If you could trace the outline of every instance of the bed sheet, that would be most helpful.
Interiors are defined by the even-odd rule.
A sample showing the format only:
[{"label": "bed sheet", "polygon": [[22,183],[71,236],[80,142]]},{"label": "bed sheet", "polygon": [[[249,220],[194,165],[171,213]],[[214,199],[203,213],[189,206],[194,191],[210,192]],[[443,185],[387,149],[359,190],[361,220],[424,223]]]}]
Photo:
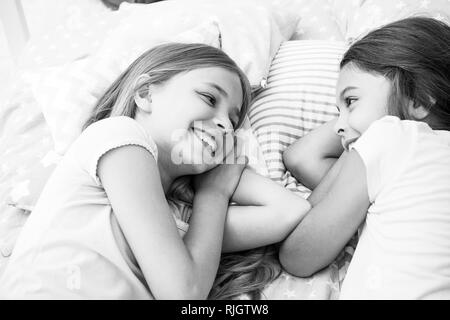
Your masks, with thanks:
[{"label": "bed sheet", "polygon": [[0,205],[0,278],[7,264],[9,258],[13,250],[13,248],[19,234],[29,215],[29,212],[21,209],[10,206]]},{"label": "bed sheet", "polygon": [[53,152],[53,144],[49,129],[33,95],[31,84],[39,79],[39,72],[26,71],[22,70],[16,74],[5,90],[3,98],[0,102],[0,274],[4,269],[19,234],[30,212],[47,180],[57,163],[57,159]]}]

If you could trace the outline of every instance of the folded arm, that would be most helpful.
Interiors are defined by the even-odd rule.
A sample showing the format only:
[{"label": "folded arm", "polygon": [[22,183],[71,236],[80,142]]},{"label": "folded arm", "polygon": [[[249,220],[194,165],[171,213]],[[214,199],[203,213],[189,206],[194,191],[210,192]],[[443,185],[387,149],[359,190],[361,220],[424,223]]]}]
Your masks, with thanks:
[{"label": "folded arm", "polygon": [[307,215],[282,244],[279,255],[281,263],[288,272],[301,277],[308,277],[330,264],[349,241],[364,220],[370,203],[368,196],[366,174],[364,163],[356,151],[344,155],[328,173],[321,183],[311,195],[309,200],[313,207]]},{"label": "folded arm", "polygon": [[223,247],[223,251],[228,252],[240,251],[263,246],[279,242],[286,238],[291,231],[295,228],[310,208],[309,202],[273,181],[256,173],[250,169],[245,169],[238,185],[232,199],[238,205],[231,205],[228,210],[225,226]]},{"label": "folded arm", "polygon": [[339,138],[334,131],[334,127],[336,119],[321,125],[298,140],[283,152],[283,160],[286,167],[299,182],[311,189],[315,189],[324,176],[343,152],[343,148]]}]

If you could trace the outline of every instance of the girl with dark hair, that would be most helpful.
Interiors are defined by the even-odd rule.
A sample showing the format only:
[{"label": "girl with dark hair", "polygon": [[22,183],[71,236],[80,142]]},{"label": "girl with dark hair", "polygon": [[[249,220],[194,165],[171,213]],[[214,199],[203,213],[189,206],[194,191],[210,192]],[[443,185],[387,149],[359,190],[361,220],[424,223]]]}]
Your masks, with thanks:
[{"label": "girl with dark hair", "polygon": [[[254,256],[238,256],[242,261],[231,260],[235,265],[226,264],[225,273],[232,273],[231,277],[223,275],[215,282],[222,251],[233,252],[262,247],[279,242],[287,236],[310,208],[308,202],[273,182],[245,168],[246,163],[237,150],[235,130],[241,129],[250,101],[250,86],[246,76],[231,58],[219,49],[201,44],[166,43],[155,47],[142,54],[110,87],[97,104],[82,133],[72,145],[48,181],[34,210],[20,234],[13,253],[0,281],[0,298],[12,299],[207,299],[214,284],[212,296],[217,299],[236,295],[234,283],[239,283],[242,292],[253,291],[267,283],[268,277],[255,279],[243,276],[264,269],[265,252],[255,252],[259,264],[255,265]],[[192,180],[193,194],[182,193],[192,205],[192,211],[176,211],[180,190],[184,188],[186,180]],[[277,274],[264,272],[271,277]],[[242,268],[243,264],[254,268]]]},{"label": "girl with dark hair", "polygon": [[360,231],[359,241],[341,290],[341,299],[450,299],[450,27],[442,22],[427,17],[413,17],[392,23],[371,32],[352,45],[345,54],[341,62],[336,94],[337,107],[340,113],[338,118],[318,128],[295,143],[284,154],[285,165],[298,179],[314,190],[309,199],[312,209],[281,246],[280,261],[289,272],[301,276],[308,276],[331,263],[356,231]]}]

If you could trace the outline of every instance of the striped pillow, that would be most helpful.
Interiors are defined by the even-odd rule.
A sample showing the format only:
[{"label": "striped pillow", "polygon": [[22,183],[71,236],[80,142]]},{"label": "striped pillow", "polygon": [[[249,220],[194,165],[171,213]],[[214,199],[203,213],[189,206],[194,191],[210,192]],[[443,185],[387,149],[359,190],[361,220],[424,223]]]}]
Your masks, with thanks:
[{"label": "striped pillow", "polygon": [[316,127],[336,117],[338,113],[335,104],[335,87],[338,75],[340,60],[347,47],[344,42],[340,42],[320,40],[293,40],[282,43],[271,65],[269,73],[267,87],[257,94],[248,113],[252,128],[259,143],[269,171],[270,178],[306,198],[311,191],[299,183],[286,169],[282,160],[282,152],[295,141]]}]

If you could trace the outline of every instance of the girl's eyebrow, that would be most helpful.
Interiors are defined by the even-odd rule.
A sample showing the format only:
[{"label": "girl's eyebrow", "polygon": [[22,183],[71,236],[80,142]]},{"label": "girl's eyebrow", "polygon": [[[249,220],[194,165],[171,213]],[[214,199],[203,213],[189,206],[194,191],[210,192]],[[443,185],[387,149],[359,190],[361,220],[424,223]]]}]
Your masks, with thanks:
[{"label": "girl's eyebrow", "polygon": [[340,100],[344,100],[344,96],[347,92],[351,90],[358,89],[358,88],[354,86],[350,86],[348,87],[347,87],[343,90],[342,91],[340,95]]},{"label": "girl's eyebrow", "polygon": [[218,85],[217,84],[208,82],[209,83],[205,83],[208,85],[214,88],[222,95],[227,98],[229,96],[227,92],[221,87]]}]

